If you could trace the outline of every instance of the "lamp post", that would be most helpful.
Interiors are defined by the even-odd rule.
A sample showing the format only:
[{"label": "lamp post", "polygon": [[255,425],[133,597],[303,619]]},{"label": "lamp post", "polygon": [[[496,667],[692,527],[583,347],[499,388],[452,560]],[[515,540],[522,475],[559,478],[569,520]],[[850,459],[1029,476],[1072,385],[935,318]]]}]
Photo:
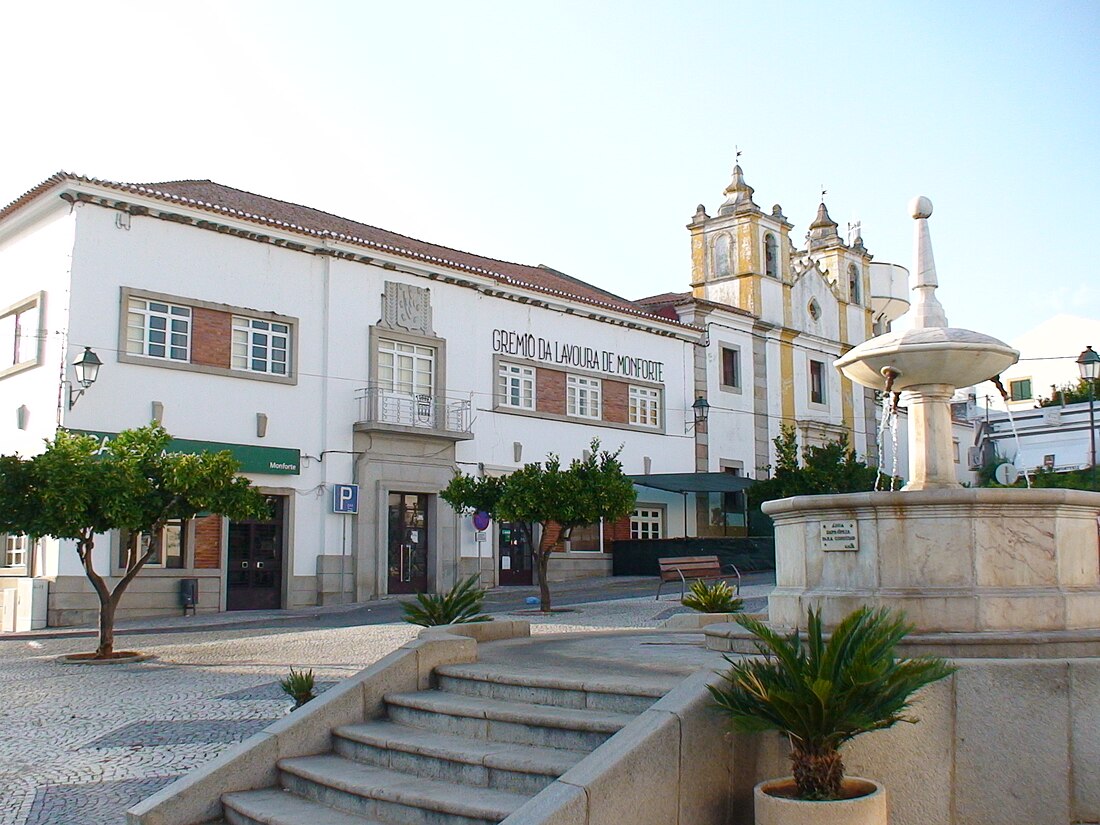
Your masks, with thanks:
[{"label": "lamp post", "polygon": [[89,346],[86,346],[84,352],[73,364],[74,369],[80,389],[76,390],[71,385],[69,392],[69,406],[70,410],[75,404],[77,399],[96,381],[102,362]]},{"label": "lamp post", "polygon": [[1086,350],[1082,352],[1076,362],[1079,367],[1081,379],[1087,382],[1089,390],[1089,422],[1091,451],[1090,458],[1090,470],[1093,482],[1095,487],[1096,469],[1096,443],[1095,420],[1095,381],[1100,375],[1100,355],[1087,345]]}]

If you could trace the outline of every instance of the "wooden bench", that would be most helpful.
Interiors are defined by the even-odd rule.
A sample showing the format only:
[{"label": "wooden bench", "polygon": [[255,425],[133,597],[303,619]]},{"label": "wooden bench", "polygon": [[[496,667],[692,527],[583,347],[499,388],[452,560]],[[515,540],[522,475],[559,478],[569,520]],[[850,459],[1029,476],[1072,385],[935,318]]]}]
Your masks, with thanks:
[{"label": "wooden bench", "polygon": [[688,580],[724,580],[732,575],[737,577],[736,594],[739,595],[741,584],[741,574],[735,565],[731,564],[724,565],[732,572],[724,572],[717,556],[699,556],[658,558],[660,580],[656,598],[659,599],[664,583],[677,581],[681,582],[681,600],[684,597]]}]

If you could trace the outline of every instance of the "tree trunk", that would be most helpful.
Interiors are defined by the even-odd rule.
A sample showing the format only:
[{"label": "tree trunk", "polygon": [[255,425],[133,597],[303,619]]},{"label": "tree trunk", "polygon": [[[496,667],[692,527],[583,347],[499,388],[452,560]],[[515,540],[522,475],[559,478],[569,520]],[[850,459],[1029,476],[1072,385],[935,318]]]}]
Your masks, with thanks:
[{"label": "tree trunk", "polygon": [[795,783],[798,789],[799,798],[811,800],[821,800],[836,799],[840,797],[844,770],[841,754],[835,748],[820,751],[802,750],[795,746],[790,755]]},{"label": "tree trunk", "polygon": [[548,541],[548,531],[544,525],[541,535],[536,559],[538,568],[540,592],[540,611],[549,613],[551,609],[551,597],[548,579],[548,568],[550,555],[559,542]]},{"label": "tree trunk", "polygon": [[110,658],[114,651],[114,628],[115,614],[118,601],[114,594],[105,601],[101,603],[99,619],[99,644],[95,653],[95,658]]}]

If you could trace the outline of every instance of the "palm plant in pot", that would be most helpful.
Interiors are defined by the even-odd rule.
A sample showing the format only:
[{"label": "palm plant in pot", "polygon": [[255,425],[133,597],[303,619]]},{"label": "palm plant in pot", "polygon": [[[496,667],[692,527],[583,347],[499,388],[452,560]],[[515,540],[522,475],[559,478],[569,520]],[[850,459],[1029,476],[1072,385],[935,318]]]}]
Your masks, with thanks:
[{"label": "palm plant in pot", "polygon": [[[746,616],[737,621],[755,636],[755,645],[761,657],[727,660],[731,667],[721,675],[724,682],[710,687],[713,698],[728,714],[734,728],[747,733],[779,730],[790,739],[793,777],[759,784],[754,793],[757,825],[814,823],[826,816],[829,823],[886,823],[885,794],[876,782],[845,777],[840,746],[858,735],[917,720],[906,715],[914,692],[953,673],[956,669],[937,657],[896,658],[895,647],[912,629],[899,614],[863,607],[846,617],[825,642],[820,612],[809,611],[805,641],[796,630],[787,636],[777,633],[762,622]],[[839,806],[853,808],[853,819],[844,819]]]}]

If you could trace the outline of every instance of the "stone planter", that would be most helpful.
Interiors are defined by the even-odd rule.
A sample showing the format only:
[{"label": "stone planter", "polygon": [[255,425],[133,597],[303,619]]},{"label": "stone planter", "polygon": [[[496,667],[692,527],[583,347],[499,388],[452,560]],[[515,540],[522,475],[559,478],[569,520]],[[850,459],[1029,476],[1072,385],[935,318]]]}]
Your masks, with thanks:
[{"label": "stone planter", "polygon": [[755,825],[887,825],[887,806],[885,788],[875,781],[856,777],[846,777],[844,781],[845,791],[864,794],[847,799],[824,801],[809,801],[771,795],[768,790],[781,790],[793,787],[793,779],[789,777],[760,782],[754,789]]}]

